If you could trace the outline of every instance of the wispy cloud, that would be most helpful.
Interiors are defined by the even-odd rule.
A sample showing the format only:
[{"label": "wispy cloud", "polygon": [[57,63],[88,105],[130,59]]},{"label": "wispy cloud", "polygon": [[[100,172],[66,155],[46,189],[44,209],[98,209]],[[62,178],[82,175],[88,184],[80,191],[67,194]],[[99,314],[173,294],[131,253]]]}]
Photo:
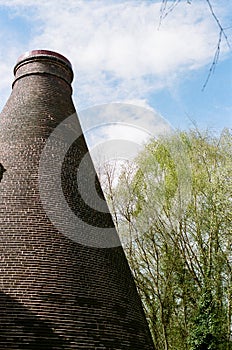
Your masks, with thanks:
[{"label": "wispy cloud", "polygon": [[[62,0],[55,2],[51,0],[43,0],[37,3],[30,0],[0,0],[0,4],[11,8],[15,16],[21,16],[35,26],[33,34],[28,41],[28,49],[43,48],[59,51],[65,55],[72,61],[76,78],[78,82],[77,93],[78,105],[80,109],[95,104],[127,99],[145,98],[150,93],[169,86],[188,73],[210,62],[212,58],[217,40],[218,30],[203,1],[194,2],[190,6],[186,2],[180,3],[173,14],[166,18],[158,31],[160,2],[152,1],[115,1],[107,0],[91,1]],[[11,47],[11,42],[7,42],[7,46]],[[225,46],[221,51],[226,52]],[[3,51],[2,43],[0,47]]]}]

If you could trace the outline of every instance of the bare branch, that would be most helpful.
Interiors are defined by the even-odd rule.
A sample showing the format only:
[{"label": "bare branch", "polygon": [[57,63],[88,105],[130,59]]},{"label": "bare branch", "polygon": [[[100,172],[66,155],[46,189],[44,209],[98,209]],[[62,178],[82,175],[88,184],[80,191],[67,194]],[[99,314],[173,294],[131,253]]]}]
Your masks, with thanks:
[{"label": "bare branch", "polygon": [[218,62],[221,49],[222,36],[225,40],[229,48],[230,48],[230,44],[228,40],[228,38],[225,32],[225,30],[222,26],[219,20],[214,11],[210,1],[208,0],[206,0],[207,3],[209,7],[211,13],[217,24],[219,28],[219,34],[216,51],[215,52],[214,57],[209,70],[206,80],[202,88],[202,91],[204,91],[212,74],[214,73],[216,66]]},{"label": "bare branch", "polygon": [[[228,29],[230,29],[230,27],[226,28],[223,27],[221,23],[214,10],[210,0],[205,0],[209,8],[209,10],[219,29],[219,33],[218,38],[216,50],[213,59],[207,76],[202,88],[202,91],[204,91],[208,83],[211,76],[214,72],[217,64],[218,63],[221,50],[222,39],[224,38],[225,42],[230,49],[231,47],[226,31]],[[168,0],[162,0],[162,3],[160,9],[160,17],[158,29],[161,25],[163,20],[170,14],[181,1],[182,0],[174,0],[170,5]],[[185,0],[188,4],[192,4],[192,0]]]},{"label": "bare branch", "polygon": [[206,0],[207,3],[210,9],[210,11],[218,26],[220,30],[220,35],[225,37],[223,38],[225,39],[228,46],[230,49],[230,44],[228,40],[228,38],[225,32],[225,28],[223,28],[218,18],[215,13],[211,4],[210,0]]},{"label": "bare branch", "polygon": [[168,16],[181,1],[182,0],[174,0],[174,2],[170,5],[168,7],[168,0],[163,0],[161,5],[160,12],[160,17],[159,24],[158,28],[160,28],[161,25],[163,20]]}]

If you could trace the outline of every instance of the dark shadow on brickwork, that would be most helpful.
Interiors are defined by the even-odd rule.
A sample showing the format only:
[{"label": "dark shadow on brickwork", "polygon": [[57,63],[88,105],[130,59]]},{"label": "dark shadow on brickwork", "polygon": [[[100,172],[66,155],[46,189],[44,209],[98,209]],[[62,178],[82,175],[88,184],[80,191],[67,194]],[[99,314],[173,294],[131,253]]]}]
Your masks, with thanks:
[{"label": "dark shadow on brickwork", "polygon": [[18,349],[23,350],[64,350],[69,347],[69,343],[63,339],[59,335],[55,334],[48,324],[35,315],[29,310],[9,296],[2,292],[0,292],[0,338],[1,350],[5,349],[10,350]]},{"label": "dark shadow on brickwork", "polygon": [[0,182],[1,182],[3,175],[6,170],[0,162]]},{"label": "dark shadow on brickwork", "polygon": [[[62,172],[61,176],[63,193],[68,204],[72,211],[83,221],[94,227],[113,228],[114,226],[110,212],[101,212],[92,208],[86,204],[78,190],[77,173],[84,156],[88,155],[88,151],[83,134],[78,138],[76,139],[67,152],[62,165]],[[95,197],[95,190],[100,199],[105,200],[104,195],[90,158],[89,157],[88,168],[86,169],[85,180],[83,177],[82,182],[86,182],[85,188],[89,191],[92,189],[87,185],[91,182],[92,177],[95,178],[95,187],[92,191],[93,191],[92,196]]]}]

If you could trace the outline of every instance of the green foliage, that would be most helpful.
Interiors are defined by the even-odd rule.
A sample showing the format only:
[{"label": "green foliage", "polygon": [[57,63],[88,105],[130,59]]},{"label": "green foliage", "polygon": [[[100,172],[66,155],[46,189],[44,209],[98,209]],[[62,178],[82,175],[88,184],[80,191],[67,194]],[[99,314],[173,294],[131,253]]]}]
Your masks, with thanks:
[{"label": "green foliage", "polygon": [[232,136],[230,130],[224,130],[219,138],[195,130],[187,132],[180,132],[170,137],[152,141],[139,156],[129,174],[126,167],[122,173],[117,187],[113,189],[113,205],[120,235],[123,241],[127,242],[125,248],[139,291],[157,350],[227,350],[232,349],[231,337],[232,267],[232,255],[231,251],[232,239],[232,184],[231,180],[232,168]]},{"label": "green foliage", "polygon": [[223,319],[224,318],[220,319],[220,315],[218,312],[218,308],[213,298],[211,290],[203,290],[199,300],[196,315],[193,320],[193,327],[189,339],[190,350],[202,350],[206,349],[213,350],[226,349],[226,333],[222,323]]}]

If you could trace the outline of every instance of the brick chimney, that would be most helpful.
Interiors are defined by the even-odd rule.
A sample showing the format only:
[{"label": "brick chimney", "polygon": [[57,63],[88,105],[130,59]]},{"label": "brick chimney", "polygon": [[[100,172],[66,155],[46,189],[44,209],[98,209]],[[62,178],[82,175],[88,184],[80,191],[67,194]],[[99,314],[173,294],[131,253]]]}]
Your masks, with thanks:
[{"label": "brick chimney", "polygon": [[[0,161],[1,165],[0,200],[0,233],[1,284],[0,299],[0,349],[36,349],[40,350],[103,349],[152,350],[153,346],[141,303],[122,246],[115,244],[111,247],[94,246],[82,243],[80,237],[85,237],[85,224],[105,230],[113,230],[113,238],[119,241],[109,213],[102,213],[88,206],[81,197],[76,182],[76,173],[81,160],[88,152],[78,119],[71,133],[79,135],[68,151],[62,162],[61,173],[57,172],[56,159],[67,142],[58,132],[53,139],[58,148],[54,148],[47,165],[49,171],[45,178],[47,187],[45,198],[41,199],[40,180],[39,174],[42,153],[54,130],[70,116],[75,114],[75,109],[73,104],[71,83],[73,78],[72,66],[66,58],[55,52],[44,50],[34,50],[20,57],[14,69],[15,78],[11,95],[0,116]],[[58,208],[60,201],[58,193],[56,203],[54,193],[58,192],[55,182],[56,177],[60,177],[62,190],[70,211],[83,222],[83,226],[76,226],[74,236],[70,236],[64,232],[73,225]],[[53,197],[52,209],[58,223],[52,220],[46,209],[46,204]],[[85,182],[95,171],[89,156],[87,160],[88,165]],[[99,196],[105,200],[97,179],[96,186]],[[63,221],[63,230],[58,229]]]}]

